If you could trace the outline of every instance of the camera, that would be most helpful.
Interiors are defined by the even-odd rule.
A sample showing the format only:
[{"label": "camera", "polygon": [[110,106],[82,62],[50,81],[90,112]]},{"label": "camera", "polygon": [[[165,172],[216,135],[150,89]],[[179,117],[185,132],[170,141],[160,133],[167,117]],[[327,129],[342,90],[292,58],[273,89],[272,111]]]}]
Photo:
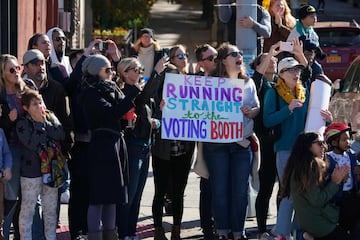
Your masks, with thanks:
[{"label": "camera", "polygon": [[281,40],[280,45],[280,50],[289,52],[293,51],[293,43],[291,42],[282,42]]},{"label": "camera", "polygon": [[162,57],[166,59],[169,58],[169,48],[163,48],[162,53]]}]

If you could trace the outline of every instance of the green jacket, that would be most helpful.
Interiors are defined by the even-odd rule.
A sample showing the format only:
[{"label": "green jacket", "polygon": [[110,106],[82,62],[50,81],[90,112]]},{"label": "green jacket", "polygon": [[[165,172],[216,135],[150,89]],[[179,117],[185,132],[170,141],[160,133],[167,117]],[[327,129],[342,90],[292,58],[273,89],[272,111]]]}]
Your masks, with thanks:
[{"label": "green jacket", "polygon": [[339,209],[334,203],[330,203],[330,199],[335,195],[340,186],[332,182],[328,183],[324,188],[319,187],[314,184],[309,191],[300,194],[297,190],[297,185],[292,175],[290,184],[291,192],[291,196],[293,199],[295,212],[295,216],[297,223],[301,229],[306,231],[315,237],[322,237],[327,235],[332,232],[335,228],[338,222],[339,216]]}]

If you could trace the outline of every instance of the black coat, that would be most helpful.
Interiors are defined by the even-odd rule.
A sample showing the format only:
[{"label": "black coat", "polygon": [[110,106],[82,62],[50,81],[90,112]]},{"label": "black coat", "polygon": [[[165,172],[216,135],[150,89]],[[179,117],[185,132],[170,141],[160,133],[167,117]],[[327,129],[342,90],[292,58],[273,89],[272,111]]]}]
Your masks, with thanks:
[{"label": "black coat", "polygon": [[109,204],[126,202],[127,195],[125,187],[127,183],[127,154],[122,134],[120,121],[125,113],[134,106],[133,101],[139,91],[135,86],[128,86],[123,92],[112,82],[107,82],[94,78],[87,78],[83,83],[84,88],[81,94],[81,100],[83,107],[85,119],[92,133],[92,138],[89,146],[88,159],[89,187],[90,204]]}]

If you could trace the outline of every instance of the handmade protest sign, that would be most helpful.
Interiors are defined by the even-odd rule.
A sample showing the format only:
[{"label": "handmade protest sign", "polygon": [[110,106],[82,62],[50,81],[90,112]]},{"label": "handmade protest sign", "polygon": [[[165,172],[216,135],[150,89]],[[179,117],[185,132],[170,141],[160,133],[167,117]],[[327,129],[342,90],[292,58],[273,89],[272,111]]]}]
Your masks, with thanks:
[{"label": "handmade protest sign", "polygon": [[166,103],[162,115],[162,139],[187,140],[205,142],[235,142],[243,139],[243,115],[240,109],[243,102],[244,80],[212,77],[208,76],[185,75],[166,73],[163,90],[163,98]]}]

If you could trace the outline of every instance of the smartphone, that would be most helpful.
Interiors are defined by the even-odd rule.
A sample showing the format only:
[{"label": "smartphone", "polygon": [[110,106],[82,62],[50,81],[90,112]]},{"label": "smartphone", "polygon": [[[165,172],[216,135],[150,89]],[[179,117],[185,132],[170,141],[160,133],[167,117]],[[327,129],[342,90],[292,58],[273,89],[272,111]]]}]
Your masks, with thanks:
[{"label": "smartphone", "polygon": [[162,53],[162,57],[166,59],[169,58],[169,48],[163,48]]},{"label": "smartphone", "polygon": [[97,43],[93,46],[100,51],[106,51],[108,48],[108,42],[99,42],[101,43]]},{"label": "smartphone", "polygon": [[285,51],[289,52],[293,51],[293,43],[291,42],[282,42],[281,40],[280,45],[280,49],[281,51]]},{"label": "smartphone", "polygon": [[102,50],[106,51],[108,48],[108,42],[102,42]]}]

